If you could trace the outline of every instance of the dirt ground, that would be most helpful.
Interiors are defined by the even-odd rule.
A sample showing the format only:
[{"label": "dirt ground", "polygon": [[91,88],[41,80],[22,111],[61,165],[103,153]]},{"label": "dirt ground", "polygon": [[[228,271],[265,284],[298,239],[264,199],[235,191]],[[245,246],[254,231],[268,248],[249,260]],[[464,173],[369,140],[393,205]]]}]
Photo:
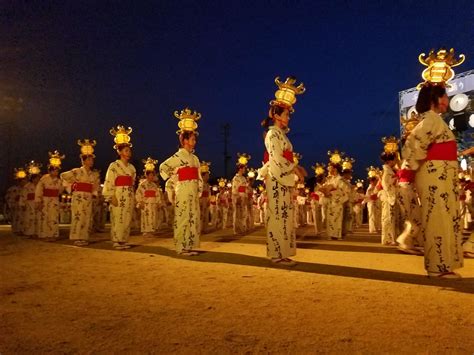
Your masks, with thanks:
[{"label": "dirt ground", "polygon": [[63,240],[51,243],[14,237],[5,226],[0,233],[0,353],[206,353],[218,354],[233,353],[457,353],[473,354],[474,347],[474,259],[467,260],[460,272],[465,278],[461,281],[428,279],[424,274],[422,257],[402,255],[393,248],[380,246],[378,236],[369,236],[366,228],[357,231],[344,242],[328,241],[312,236],[311,228],[300,229],[297,259],[299,265],[291,269],[272,266],[265,257],[265,240],[262,228],[245,237],[234,237],[230,230],[204,235],[201,247],[204,253],[195,257],[176,257],[170,231],[155,238],[132,237],[130,241],[138,246],[126,251],[114,251],[106,233],[94,235],[95,242],[86,248],[74,247],[67,239],[67,230],[62,230]]}]

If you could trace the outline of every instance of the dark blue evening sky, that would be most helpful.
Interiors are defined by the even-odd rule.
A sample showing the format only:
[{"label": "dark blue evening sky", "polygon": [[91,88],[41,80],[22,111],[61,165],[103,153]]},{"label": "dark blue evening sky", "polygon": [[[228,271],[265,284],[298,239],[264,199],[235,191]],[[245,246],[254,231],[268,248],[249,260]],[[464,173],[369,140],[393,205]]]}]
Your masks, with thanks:
[{"label": "dark blue evening sky", "polygon": [[24,98],[25,110],[13,123],[13,157],[20,165],[31,159],[46,161],[48,150],[59,149],[67,154],[65,168],[79,164],[77,138],[97,138],[97,166],[104,169],[115,156],[110,128],[119,123],[133,126],[134,158],[141,159],[150,155],[161,161],[177,149],[177,121],[171,113],[188,106],[201,112],[197,153],[201,160],[212,161],[213,176],[223,174],[221,125],[227,122],[231,124],[230,149],[233,167],[237,151],[252,154],[251,166],[259,167],[263,149],[261,122],[276,89],[273,79],[278,75],[283,79],[292,74],[305,84],[307,92],[299,97],[292,119],[290,137],[296,151],[303,154],[302,164],[308,168],[316,162],[327,162],[327,149],[339,148],[356,159],[356,171],[365,176],[365,166],[378,163],[382,135],[398,134],[398,92],[417,85],[423,67],[417,62],[418,53],[442,46],[454,47],[457,53],[464,53],[469,57],[457,72],[474,68],[474,1],[454,1],[441,1],[202,1],[190,2],[168,1],[3,1],[0,5],[0,96],[16,96]]}]

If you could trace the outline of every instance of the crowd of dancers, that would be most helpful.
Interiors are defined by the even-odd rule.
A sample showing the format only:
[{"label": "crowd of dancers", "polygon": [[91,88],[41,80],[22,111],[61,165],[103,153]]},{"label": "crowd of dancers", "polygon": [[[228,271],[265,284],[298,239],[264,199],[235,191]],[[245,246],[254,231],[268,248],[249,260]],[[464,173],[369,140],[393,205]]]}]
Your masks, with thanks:
[{"label": "crowd of dancers", "polygon": [[[238,153],[236,174],[230,182],[221,177],[213,187],[209,184],[211,163],[200,161],[195,154],[197,126],[200,114],[187,108],[174,114],[179,119],[178,130],[179,150],[157,167],[157,161],[151,158],[144,160],[143,174],[140,178],[131,162],[132,154],[131,129],[121,126],[111,129],[118,158],[110,164],[102,186],[99,173],[93,169],[95,140],[79,140],[81,166],[61,174],[61,162],[65,157],[57,151],[50,152],[47,173],[41,176],[41,165],[31,161],[26,168],[15,169],[16,183],[6,193],[13,233],[54,242],[59,237],[60,197],[65,190],[72,195],[69,238],[78,246],[87,246],[94,230],[103,230],[108,208],[110,215],[110,235],[115,249],[130,249],[129,237],[133,226],[138,226],[144,236],[151,237],[165,226],[172,226],[176,252],[185,256],[199,255],[201,233],[232,227],[235,235],[248,234],[259,224],[265,226],[268,257],[272,263],[284,266],[297,265],[292,258],[296,253],[296,227],[312,224],[315,233],[331,240],[340,240],[362,224],[364,211],[366,207],[370,234],[381,232],[381,243],[409,254],[424,255],[426,271],[430,277],[461,278],[454,270],[463,266],[463,257],[474,257],[473,242],[467,237],[463,239],[463,229],[469,227],[472,205],[470,176],[465,172],[460,177],[455,137],[440,115],[446,111],[448,101],[444,85],[426,82],[421,89],[416,107],[418,114],[405,121],[405,132],[401,142],[394,137],[383,138],[382,169],[368,167],[368,187],[361,181],[352,181],[352,166],[355,161],[338,150],[328,152],[329,162],[314,165],[314,184],[307,186],[308,174],[299,164],[300,155],[296,154],[287,135],[290,116],[293,112],[296,96],[305,92],[303,84],[296,86],[296,80],[290,76],[285,82],[275,79],[278,89],[270,105],[268,117],[262,121],[265,149],[260,170],[248,169],[250,155]],[[165,182],[164,190],[160,186],[158,173]]]}]

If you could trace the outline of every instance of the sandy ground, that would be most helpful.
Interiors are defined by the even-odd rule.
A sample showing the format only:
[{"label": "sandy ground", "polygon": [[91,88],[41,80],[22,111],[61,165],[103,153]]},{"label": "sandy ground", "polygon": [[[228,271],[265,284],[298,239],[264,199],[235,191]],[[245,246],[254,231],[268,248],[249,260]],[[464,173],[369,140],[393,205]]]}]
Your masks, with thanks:
[{"label": "sandy ground", "polygon": [[424,274],[422,257],[403,255],[392,248],[379,246],[379,236],[369,236],[365,227],[342,242],[328,241],[312,236],[311,228],[301,229],[299,233],[298,266],[288,269],[272,266],[265,258],[264,234],[261,228],[248,236],[235,238],[229,230],[204,236],[201,248],[205,253],[193,258],[176,257],[169,232],[154,238],[132,237],[130,241],[138,246],[126,251],[113,251],[106,233],[95,235],[95,242],[87,248],[74,247],[67,239],[67,230],[62,230],[63,240],[51,243],[14,237],[6,227],[0,233],[0,353],[210,353],[214,354],[235,353],[458,353],[473,354],[474,347],[474,259],[466,260],[464,268],[460,272],[465,278],[461,281],[428,279]]}]

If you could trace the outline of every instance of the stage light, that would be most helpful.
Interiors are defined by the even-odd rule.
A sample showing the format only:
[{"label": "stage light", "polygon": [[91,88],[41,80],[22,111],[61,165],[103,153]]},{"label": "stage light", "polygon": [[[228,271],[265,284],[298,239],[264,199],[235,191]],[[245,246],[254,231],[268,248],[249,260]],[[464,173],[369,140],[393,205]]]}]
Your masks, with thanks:
[{"label": "stage light", "polygon": [[460,165],[463,171],[466,171],[467,169],[467,161],[464,157],[461,161]]},{"label": "stage light", "polygon": [[471,114],[469,118],[469,126],[473,128],[474,128],[474,114]]}]

